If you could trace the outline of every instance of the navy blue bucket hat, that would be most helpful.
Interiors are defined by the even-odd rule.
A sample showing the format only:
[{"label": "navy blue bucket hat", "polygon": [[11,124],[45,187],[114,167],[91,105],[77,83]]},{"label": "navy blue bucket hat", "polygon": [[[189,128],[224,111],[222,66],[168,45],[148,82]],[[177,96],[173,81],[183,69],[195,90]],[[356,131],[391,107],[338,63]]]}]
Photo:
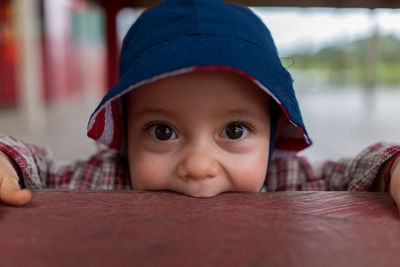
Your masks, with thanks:
[{"label": "navy blue bucket hat", "polygon": [[122,96],[142,85],[166,77],[198,70],[224,70],[233,72],[248,78],[256,84],[275,101],[287,118],[286,125],[279,133],[275,145],[275,150],[298,151],[311,145],[311,141],[305,129],[293,87],[293,81],[289,73],[282,65],[276,48],[270,33],[266,26],[252,11],[245,7],[225,3],[219,0],[166,0],[159,5],[144,12],[131,27],[124,40],[120,60],[120,78],[118,83],[107,93],[91,116],[88,125],[88,136],[112,148],[121,149],[124,143]]}]

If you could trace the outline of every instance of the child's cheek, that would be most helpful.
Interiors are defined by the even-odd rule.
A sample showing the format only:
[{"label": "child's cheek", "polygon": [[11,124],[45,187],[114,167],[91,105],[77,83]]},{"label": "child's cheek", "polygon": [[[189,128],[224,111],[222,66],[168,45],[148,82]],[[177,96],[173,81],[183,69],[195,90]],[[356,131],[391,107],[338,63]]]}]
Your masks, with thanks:
[{"label": "child's cheek", "polygon": [[254,155],[250,157],[244,157],[240,160],[239,160],[234,164],[232,164],[231,173],[230,173],[233,184],[237,187],[236,191],[259,192],[262,187],[266,177],[268,162],[268,157],[265,153],[261,155]]},{"label": "child's cheek", "polygon": [[147,154],[141,154],[129,158],[130,168],[131,182],[134,189],[143,190],[163,190],[167,188],[168,177],[170,172],[170,165],[167,159],[163,159]]}]

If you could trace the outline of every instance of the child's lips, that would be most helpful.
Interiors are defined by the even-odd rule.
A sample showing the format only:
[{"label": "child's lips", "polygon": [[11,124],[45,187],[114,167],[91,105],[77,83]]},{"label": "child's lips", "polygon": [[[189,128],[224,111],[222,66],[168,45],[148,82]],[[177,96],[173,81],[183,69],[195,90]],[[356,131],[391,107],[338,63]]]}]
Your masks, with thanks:
[{"label": "child's lips", "polygon": [[216,178],[210,178],[206,179],[195,179],[181,180],[177,186],[172,190],[194,197],[212,197],[218,195],[218,194],[229,190],[230,189],[223,190],[224,186],[222,185],[225,183],[221,183],[220,179]]}]

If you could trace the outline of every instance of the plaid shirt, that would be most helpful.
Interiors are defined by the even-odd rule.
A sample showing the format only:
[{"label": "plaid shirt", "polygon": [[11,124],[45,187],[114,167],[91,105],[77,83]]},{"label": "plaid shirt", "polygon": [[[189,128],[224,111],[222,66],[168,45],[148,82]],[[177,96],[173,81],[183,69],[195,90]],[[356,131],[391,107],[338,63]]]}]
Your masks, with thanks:
[{"label": "plaid shirt", "polygon": [[[55,161],[49,151],[36,146],[27,144],[20,140],[9,136],[0,134],[0,150],[12,158],[20,169],[20,174],[23,178],[21,182],[21,186],[32,189],[52,188],[65,189],[94,189],[99,190],[132,189],[130,182],[128,164],[126,157],[121,156],[117,151],[107,149],[100,151],[88,159],[71,163]],[[298,191],[306,190],[367,191],[375,179],[384,163],[400,152],[400,146],[378,143],[365,149],[355,158],[351,160],[341,160],[337,162],[328,161],[318,168],[314,169],[304,157],[293,155],[272,159],[267,185],[268,191],[281,191],[285,190]]]}]

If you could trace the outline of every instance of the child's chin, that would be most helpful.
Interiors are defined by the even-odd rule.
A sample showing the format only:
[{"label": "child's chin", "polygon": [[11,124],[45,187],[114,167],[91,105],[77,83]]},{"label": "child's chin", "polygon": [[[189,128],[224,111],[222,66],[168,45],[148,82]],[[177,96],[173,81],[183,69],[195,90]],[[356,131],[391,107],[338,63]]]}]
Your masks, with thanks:
[{"label": "child's chin", "polygon": [[187,194],[190,196],[198,198],[208,198],[213,197],[219,194],[220,193],[197,193],[193,194]]}]

